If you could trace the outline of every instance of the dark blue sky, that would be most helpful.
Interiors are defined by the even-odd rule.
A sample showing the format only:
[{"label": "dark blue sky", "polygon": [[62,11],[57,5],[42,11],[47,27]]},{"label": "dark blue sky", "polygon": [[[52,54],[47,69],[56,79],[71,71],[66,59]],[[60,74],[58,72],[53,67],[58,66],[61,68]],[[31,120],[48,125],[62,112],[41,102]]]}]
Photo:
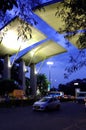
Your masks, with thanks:
[{"label": "dark blue sky", "polygon": [[58,55],[59,56],[55,56],[51,58],[50,58],[47,60],[45,60],[43,64],[41,62],[40,65],[38,63],[37,68],[38,70],[41,65],[42,64],[42,66],[39,73],[45,74],[48,78],[49,80],[49,66],[47,65],[47,61],[51,61],[53,62],[53,66],[52,64],[51,67],[50,72],[51,70],[50,74],[51,72],[51,82],[52,86],[53,86],[57,87],[60,83],[63,84],[69,82],[73,80],[81,78],[80,79],[86,78],[86,66],[83,67],[77,71],[71,74],[68,79],[65,79],[64,76],[65,69],[69,64],[69,55],[66,51],[66,53]]},{"label": "dark blue sky", "polygon": [[[73,56],[77,57],[78,53],[79,55],[78,50],[76,53],[74,50],[70,53],[71,52],[67,52],[59,55],[54,56],[48,59],[43,61],[44,62],[41,62],[36,65],[36,69],[39,73],[44,74],[47,76],[47,77],[49,81],[49,71],[50,71],[51,82],[51,86],[58,87],[59,84],[64,84],[69,82],[73,80],[86,78],[86,66],[81,67],[80,69],[70,75],[69,75],[68,79],[65,79],[64,77],[65,69],[66,67],[72,65],[70,64],[69,63],[69,58],[70,54]],[[50,69],[49,69],[49,65],[47,65],[47,62],[49,61],[53,62],[53,65],[50,65]],[[86,57],[80,58],[80,56],[78,60],[77,58],[77,62],[78,62],[84,59]],[[29,73],[28,73],[25,75],[29,77]],[[84,50],[85,52],[86,54],[86,50]]]}]

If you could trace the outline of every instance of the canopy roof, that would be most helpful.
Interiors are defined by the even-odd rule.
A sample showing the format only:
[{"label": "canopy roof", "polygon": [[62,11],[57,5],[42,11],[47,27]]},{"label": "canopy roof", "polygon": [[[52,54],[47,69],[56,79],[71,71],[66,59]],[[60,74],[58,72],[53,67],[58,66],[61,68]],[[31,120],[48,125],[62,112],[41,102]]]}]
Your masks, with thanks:
[{"label": "canopy roof", "polygon": [[[64,9],[65,14],[67,13],[65,12],[69,12],[70,14],[70,8],[66,8],[65,10],[63,7],[63,3],[62,2],[58,2],[56,3],[45,6],[44,7],[45,10],[41,9],[41,11],[37,9],[35,10],[35,14],[36,14],[47,23],[49,23],[47,24],[51,26],[49,27],[51,27],[55,30],[57,31],[55,32],[60,32],[61,31],[60,35],[61,34],[64,34],[64,36],[66,32],[64,31],[65,29],[66,24],[64,20],[63,21],[61,13],[60,16],[55,16],[56,12],[59,12],[60,9],[60,11]],[[84,48],[81,46],[78,45],[80,44],[77,44],[79,41],[80,36],[84,33],[81,32],[80,34],[80,31],[79,31],[79,35],[77,30],[73,30],[73,31],[77,31],[77,34],[75,35],[73,35],[70,37],[67,36],[68,39],[71,44],[72,44],[79,49],[83,49]],[[84,30],[83,29],[83,28],[81,25],[79,29],[78,27],[78,30]],[[85,48],[86,48],[86,44],[84,47]]]},{"label": "canopy roof", "polygon": [[[11,22],[1,30],[1,34],[5,33],[1,44],[0,45],[0,56],[10,55],[11,56],[16,53],[18,54],[19,51],[23,51],[26,48],[30,46],[30,47],[34,45],[34,44],[43,40],[47,38],[47,36],[46,36],[40,32],[40,31],[33,27],[29,25],[26,25],[28,24],[19,18],[17,16],[16,18],[11,21],[13,22]],[[50,39],[46,40],[44,40],[46,41],[42,43],[38,46],[34,48],[25,55],[23,57],[19,57],[21,58],[27,63],[25,64],[36,63],[37,63],[52,56],[65,52],[66,52],[66,49],[65,49],[58,44],[54,42]],[[28,27],[27,31],[25,32],[28,38],[28,40],[24,41],[24,38],[23,41],[21,35],[18,40],[18,33],[23,31],[23,27]],[[29,31],[29,27],[32,31],[32,38],[30,38]]]},{"label": "canopy roof", "polygon": [[[31,26],[29,24],[18,17],[15,18],[1,30],[0,35],[1,33],[0,38],[4,33],[4,36],[1,44],[0,45],[0,56],[3,57],[6,55],[10,55],[11,56],[15,54],[17,54],[18,56],[19,51],[23,52],[25,48],[29,47],[33,47],[32,48],[31,50],[28,49],[27,53],[18,59],[22,59],[25,61],[26,65],[33,63],[35,63],[35,64],[43,60],[55,55],[66,52],[68,50],[65,44],[68,40],[77,50],[78,48],[83,49],[83,47],[82,46],[78,46],[77,42],[78,42],[80,35],[84,35],[82,33],[78,33],[75,35],[71,37],[69,37],[66,35],[67,36],[66,38],[64,37],[66,33],[65,31],[64,33],[65,23],[61,17],[55,17],[55,12],[60,10],[57,10],[57,7],[63,8],[63,6],[61,2],[56,2],[58,3],[51,4],[44,7],[45,8],[45,12],[44,10],[38,11],[40,10],[36,10],[33,14],[33,18],[35,18],[38,23],[37,25]],[[26,42],[23,38],[24,27],[26,29],[25,34],[28,39]],[[34,47],[32,46],[39,42],[40,44]],[[32,31],[32,38],[30,38],[30,31]],[[61,33],[59,33],[61,28]],[[68,11],[70,10],[66,10],[64,11]],[[80,30],[83,28],[79,28]],[[18,34],[20,33],[20,35]],[[19,35],[19,38],[18,36]]]}]

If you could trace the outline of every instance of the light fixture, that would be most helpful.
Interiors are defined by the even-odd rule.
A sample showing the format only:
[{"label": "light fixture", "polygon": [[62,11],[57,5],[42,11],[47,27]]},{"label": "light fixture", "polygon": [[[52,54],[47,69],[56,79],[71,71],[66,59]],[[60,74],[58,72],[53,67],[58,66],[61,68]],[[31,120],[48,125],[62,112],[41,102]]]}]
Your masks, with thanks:
[{"label": "light fixture", "polygon": [[52,61],[48,61],[47,64],[49,67],[49,82],[50,82],[49,86],[51,89],[51,67],[53,64],[53,62]]},{"label": "light fixture", "polygon": [[53,62],[52,61],[48,61],[47,64],[48,65],[53,65]]},{"label": "light fixture", "polygon": [[79,83],[77,82],[75,82],[74,85],[79,85]]}]

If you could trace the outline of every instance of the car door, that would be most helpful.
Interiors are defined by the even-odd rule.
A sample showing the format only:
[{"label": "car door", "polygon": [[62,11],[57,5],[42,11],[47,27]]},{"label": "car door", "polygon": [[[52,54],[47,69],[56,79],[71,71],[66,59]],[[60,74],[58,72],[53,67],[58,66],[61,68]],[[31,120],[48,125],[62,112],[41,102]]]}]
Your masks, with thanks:
[{"label": "car door", "polygon": [[54,98],[54,108],[55,108],[59,107],[60,103],[60,101],[58,99]]},{"label": "car door", "polygon": [[54,99],[52,97],[48,102],[48,107],[49,109],[53,109],[55,106]]}]

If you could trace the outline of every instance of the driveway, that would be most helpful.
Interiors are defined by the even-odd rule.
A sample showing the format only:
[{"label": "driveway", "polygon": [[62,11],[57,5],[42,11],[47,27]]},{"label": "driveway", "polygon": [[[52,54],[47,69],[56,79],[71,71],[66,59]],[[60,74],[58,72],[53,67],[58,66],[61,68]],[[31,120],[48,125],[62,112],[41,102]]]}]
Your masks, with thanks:
[{"label": "driveway", "polygon": [[61,103],[61,109],[59,111],[41,112],[35,112],[32,110],[32,106],[19,107],[5,108],[0,108],[0,130],[86,130],[86,112],[84,110],[84,104],[78,104],[73,102],[70,102],[66,103]]}]

